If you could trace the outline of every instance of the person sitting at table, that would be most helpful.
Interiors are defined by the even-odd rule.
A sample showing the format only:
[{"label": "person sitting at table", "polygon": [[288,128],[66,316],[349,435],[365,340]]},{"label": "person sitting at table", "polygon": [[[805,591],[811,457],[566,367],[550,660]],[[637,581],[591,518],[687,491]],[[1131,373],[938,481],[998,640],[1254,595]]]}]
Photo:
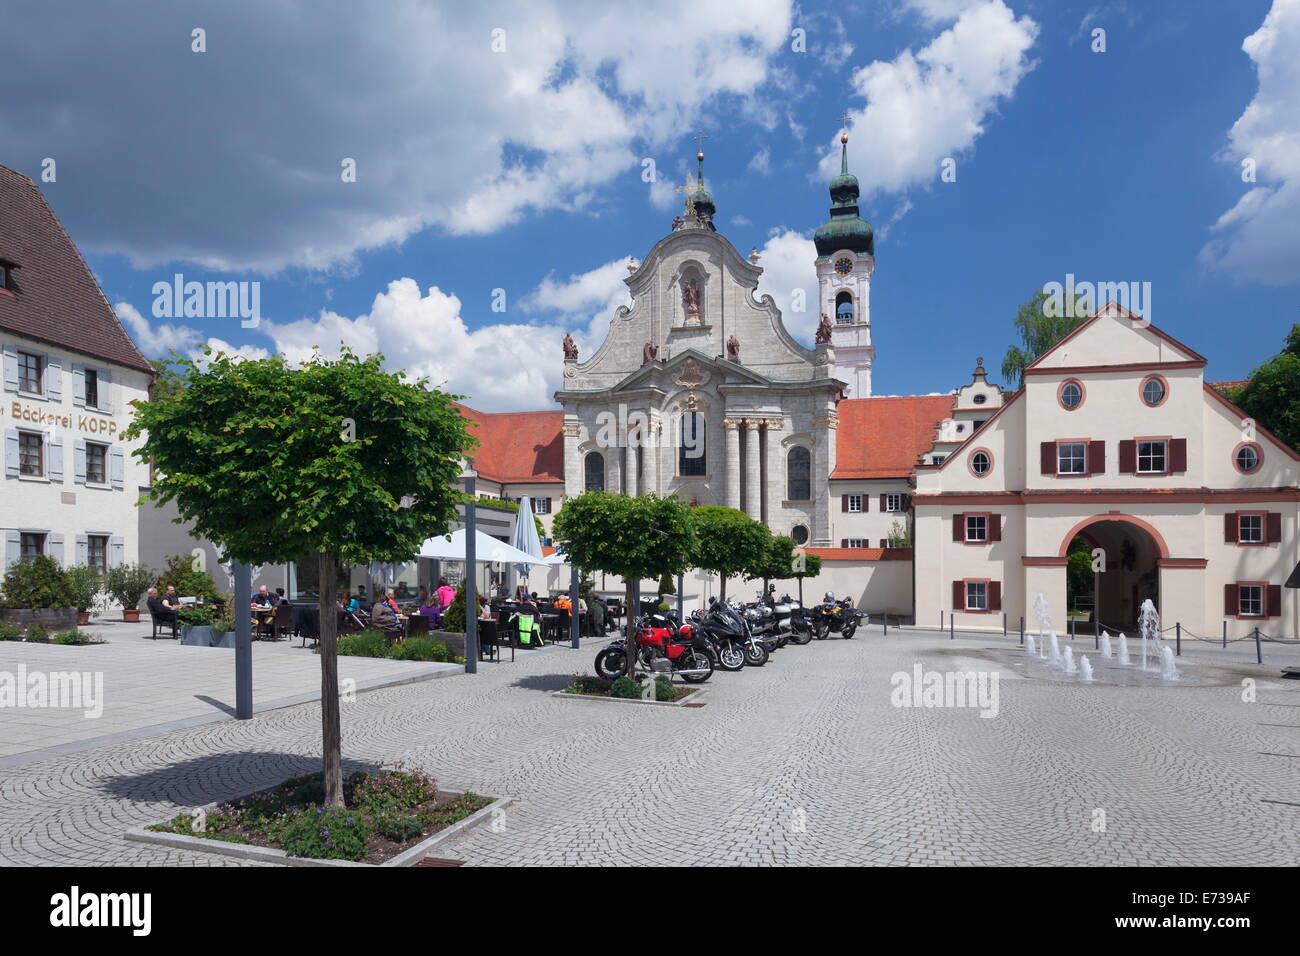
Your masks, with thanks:
[{"label": "person sitting at table", "polygon": [[563,610],[567,611],[571,610],[572,605],[568,597],[562,596],[555,599],[552,606],[557,610]]},{"label": "person sitting at table", "polygon": [[493,619],[490,605],[486,597],[481,594],[476,597],[479,605],[479,620],[489,621]]},{"label": "person sitting at table", "polygon": [[351,595],[350,591],[345,590],[341,600],[344,610],[351,612],[355,612],[361,609],[362,605],[358,596]]},{"label": "person sitting at table", "polygon": [[284,587],[277,587],[272,598],[273,606],[278,607],[279,605],[287,602]]},{"label": "person sitting at table", "polygon": [[151,587],[148,591],[147,605],[151,615],[161,623],[174,623],[176,611],[161,598],[156,587]]},{"label": "person sitting at table", "polygon": [[419,589],[417,600],[417,606],[422,607],[429,603],[430,595],[429,587],[421,585]]},{"label": "person sitting at table", "polygon": [[381,629],[387,632],[396,634],[401,632],[402,626],[400,621],[393,609],[386,601],[379,601],[373,606],[370,617],[370,625]]},{"label": "person sitting at table", "polygon": [[162,600],[163,605],[174,613],[182,606],[174,585],[167,585],[165,594]]},{"label": "person sitting at table", "polygon": [[272,607],[273,603],[267,586],[262,584],[256,594],[254,594],[251,600],[251,608],[266,607]]},{"label": "person sitting at table", "polygon": [[441,626],[442,610],[438,603],[436,595],[430,594],[427,589],[421,589],[424,591],[417,611],[419,615],[429,618],[431,627]]},{"label": "person sitting at table", "polygon": [[400,616],[401,612],[396,600],[396,592],[390,589],[385,592],[384,603],[388,605],[395,616]]},{"label": "person sitting at table", "polygon": [[446,578],[444,577],[439,579],[439,586],[435,592],[439,606],[444,612],[456,597],[456,590],[450,586]]}]

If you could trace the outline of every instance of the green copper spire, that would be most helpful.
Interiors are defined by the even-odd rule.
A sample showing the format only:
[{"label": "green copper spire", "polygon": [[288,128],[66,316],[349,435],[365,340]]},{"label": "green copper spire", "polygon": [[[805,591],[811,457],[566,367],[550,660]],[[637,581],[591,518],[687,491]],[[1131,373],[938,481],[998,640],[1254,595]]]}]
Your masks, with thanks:
[{"label": "green copper spire", "polygon": [[702,150],[697,153],[698,173],[696,188],[690,195],[691,206],[693,205],[696,217],[708,224],[712,229],[712,218],[716,211],[713,198],[704,185],[703,163],[704,155]]},{"label": "green copper spire", "polygon": [[841,173],[830,182],[829,190],[832,201],[829,221],[817,229],[814,239],[819,256],[829,256],[837,251],[846,249],[856,253],[874,255],[874,238],[871,226],[859,217],[858,199],[860,191],[858,180],[848,172],[847,147],[848,136],[846,132],[841,135],[842,152]]}]

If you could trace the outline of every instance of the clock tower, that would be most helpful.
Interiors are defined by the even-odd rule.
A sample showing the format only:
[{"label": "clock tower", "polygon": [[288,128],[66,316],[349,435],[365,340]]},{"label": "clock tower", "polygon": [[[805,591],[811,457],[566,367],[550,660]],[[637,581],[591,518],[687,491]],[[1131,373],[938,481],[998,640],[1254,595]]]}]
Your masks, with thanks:
[{"label": "clock tower", "polygon": [[847,384],[847,398],[870,397],[874,348],[871,343],[870,314],[870,284],[874,269],[874,239],[871,226],[858,216],[859,183],[848,171],[847,154],[848,135],[841,136],[842,152],[841,174],[831,181],[829,190],[832,201],[829,221],[817,229],[814,239],[818,255],[815,264],[820,290],[820,312],[829,318],[832,329],[831,342],[835,357],[834,376]]}]

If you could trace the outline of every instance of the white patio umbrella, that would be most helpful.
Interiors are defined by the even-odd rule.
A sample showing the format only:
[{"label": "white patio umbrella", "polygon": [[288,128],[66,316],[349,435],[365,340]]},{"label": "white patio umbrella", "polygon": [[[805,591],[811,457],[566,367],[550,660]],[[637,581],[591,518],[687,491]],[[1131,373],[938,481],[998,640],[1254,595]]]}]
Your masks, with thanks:
[{"label": "white patio umbrella", "polygon": [[531,560],[514,562],[515,567],[526,584],[531,566],[546,563],[534,520],[529,496],[525,495],[520,497],[517,517],[511,543],[518,550],[530,556]]},{"label": "white patio umbrella", "polygon": [[[475,531],[476,563],[498,562],[511,563],[539,563],[539,559],[480,531]],[[427,539],[420,549],[418,557],[442,560],[465,561],[466,529],[460,529],[447,536],[441,536]]]}]

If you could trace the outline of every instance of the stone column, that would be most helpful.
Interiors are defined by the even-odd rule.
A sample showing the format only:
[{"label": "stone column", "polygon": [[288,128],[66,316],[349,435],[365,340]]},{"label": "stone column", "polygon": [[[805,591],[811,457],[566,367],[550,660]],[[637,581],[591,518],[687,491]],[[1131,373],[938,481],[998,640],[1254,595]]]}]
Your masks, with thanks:
[{"label": "stone column", "polygon": [[831,508],[832,504],[829,482],[829,477],[834,468],[835,436],[838,420],[833,409],[814,416],[813,423],[816,442],[813,456],[812,485],[815,502],[811,543],[815,546],[826,547],[831,546]]},{"label": "stone column", "polygon": [[642,493],[656,494],[660,492],[659,477],[659,466],[662,453],[662,422],[655,420],[648,425],[647,434],[643,450],[643,471],[641,489]]},{"label": "stone column", "polygon": [[609,448],[602,449],[605,458],[606,476],[605,486],[607,491],[614,493],[623,493],[622,467],[623,448],[617,444]]},{"label": "stone column", "polygon": [[625,493],[629,496],[635,496],[639,494],[638,488],[637,445],[641,439],[635,435],[629,435],[625,448],[625,462],[624,479]]},{"label": "stone column", "polygon": [[746,419],[745,423],[747,432],[745,443],[745,472],[746,476],[745,489],[745,511],[752,519],[761,520],[761,495],[762,481],[759,443],[761,436],[762,419]]},{"label": "stone column", "polygon": [[566,421],[563,426],[565,461],[565,494],[571,497],[581,494],[584,490],[584,467],[583,457],[579,452],[582,429],[581,424],[575,421]]},{"label": "stone column", "polygon": [[739,510],[741,506],[740,497],[740,470],[741,466],[740,447],[740,428],[743,420],[732,418],[725,418],[723,424],[726,435],[726,455],[724,465],[726,488],[725,506]]},{"label": "stone column", "polygon": [[764,451],[766,455],[764,470],[764,500],[766,508],[766,521],[774,533],[785,533],[777,523],[783,514],[781,504],[785,496],[785,470],[784,453],[780,441],[785,422],[781,419],[767,419],[764,434]]}]

